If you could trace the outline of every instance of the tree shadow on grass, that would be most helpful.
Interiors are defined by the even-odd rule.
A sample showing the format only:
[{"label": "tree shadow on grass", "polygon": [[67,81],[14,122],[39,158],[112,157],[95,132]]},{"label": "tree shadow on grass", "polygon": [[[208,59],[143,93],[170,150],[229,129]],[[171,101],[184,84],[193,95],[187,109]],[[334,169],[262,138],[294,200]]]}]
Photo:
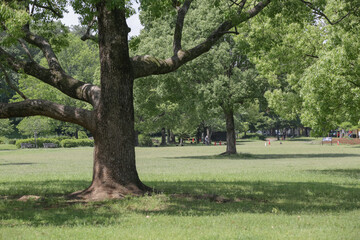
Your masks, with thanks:
[{"label": "tree shadow on grass", "polygon": [[[328,212],[342,212],[360,209],[360,189],[328,183],[308,182],[221,181],[189,181],[167,182],[154,181],[146,182],[147,185],[152,186],[164,192],[163,194],[137,198],[131,198],[93,203],[73,203],[66,200],[64,196],[76,190],[86,188],[90,182],[84,181],[53,181],[4,182],[0,184],[0,225],[7,226],[13,224],[36,226],[48,225],[55,226],[98,225],[112,225],[121,223],[128,216],[135,213],[145,215],[196,216],[215,216],[225,214],[247,213],[296,214],[308,213],[313,214]],[[39,201],[32,200],[24,202],[18,201],[18,197],[29,194],[41,196]],[[229,200],[219,203],[206,197],[208,195],[217,195]]]},{"label": "tree shadow on grass", "polygon": [[356,179],[360,180],[360,169],[327,169],[325,170],[311,170],[308,172],[312,172],[318,174],[318,173],[322,174],[338,176],[343,177],[347,177]]},{"label": "tree shadow on grass", "polygon": [[320,141],[322,140],[317,140],[313,138],[295,138],[297,137],[293,138],[290,137],[288,138],[284,141],[299,142],[311,142],[316,141]]},{"label": "tree shadow on grass", "polygon": [[36,163],[29,163],[26,162],[22,163],[0,163],[0,168],[1,166],[5,166],[20,165],[29,165],[38,164]]},{"label": "tree shadow on grass", "polygon": [[242,153],[239,153],[231,155],[224,154],[226,155],[217,155],[191,156],[177,157],[173,157],[173,159],[201,159],[208,160],[213,159],[217,160],[218,159],[241,160],[264,160],[271,159],[302,158],[337,158],[356,157],[360,157],[360,154],[335,153],[317,154],[258,154]]}]

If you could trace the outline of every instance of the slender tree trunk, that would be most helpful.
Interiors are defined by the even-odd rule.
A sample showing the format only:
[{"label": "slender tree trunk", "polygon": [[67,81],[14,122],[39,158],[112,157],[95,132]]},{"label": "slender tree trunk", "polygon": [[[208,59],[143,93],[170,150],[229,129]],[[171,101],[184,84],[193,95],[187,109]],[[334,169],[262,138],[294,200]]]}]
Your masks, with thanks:
[{"label": "slender tree trunk", "polygon": [[121,198],[128,194],[140,195],[149,190],[139,179],[135,164],[135,142],[133,96],[133,87],[134,77],[132,67],[129,58],[127,40],[127,33],[128,29],[125,19],[125,14],[123,10],[109,10],[104,6],[104,2],[98,5],[99,15],[99,42],[101,70],[101,95],[99,104],[96,109],[96,129],[93,134],[95,142],[94,153],[94,162],[93,179],[89,188],[81,192],[74,193],[74,196],[91,200],[97,200],[113,198]]},{"label": "slender tree trunk", "polygon": [[202,136],[201,128],[203,127],[200,128],[200,125],[197,130],[196,137],[196,143],[199,144]]},{"label": "slender tree trunk", "polygon": [[211,144],[211,139],[212,131],[210,126],[206,128],[206,134],[208,137],[208,143]]},{"label": "slender tree trunk", "polygon": [[161,140],[161,144],[159,145],[164,146],[166,145],[166,139],[165,128],[162,128],[161,133],[161,137],[162,135]]},{"label": "slender tree trunk", "polygon": [[224,111],[225,115],[226,122],[227,140],[227,146],[226,153],[229,154],[235,154],[237,153],[236,148],[235,126],[234,121],[234,115],[232,110],[228,111]]},{"label": "slender tree trunk", "polygon": [[167,143],[170,144],[171,143],[170,134],[171,133],[170,129],[167,129]]},{"label": "slender tree trunk", "polygon": [[174,144],[176,143],[176,141],[174,133],[171,131],[170,132],[170,142]]}]

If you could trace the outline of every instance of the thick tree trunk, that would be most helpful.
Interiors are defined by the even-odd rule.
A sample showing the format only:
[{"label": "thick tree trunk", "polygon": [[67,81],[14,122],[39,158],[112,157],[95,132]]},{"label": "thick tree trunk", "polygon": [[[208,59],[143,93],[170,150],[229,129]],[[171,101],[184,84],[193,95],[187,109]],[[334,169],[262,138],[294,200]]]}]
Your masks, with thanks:
[{"label": "thick tree trunk", "polygon": [[227,144],[226,153],[229,154],[235,154],[237,153],[236,148],[236,143],[235,128],[233,111],[224,111],[225,115],[226,122],[227,140]]},{"label": "thick tree trunk", "polygon": [[139,132],[137,131],[135,131],[135,137],[134,142],[135,140],[135,146],[139,146]]},{"label": "thick tree trunk", "polygon": [[118,10],[108,10],[103,4],[99,4],[98,8],[100,16],[98,24],[99,26],[99,40],[101,71],[101,95],[99,104],[96,109],[96,131],[93,133],[95,142],[93,179],[90,187],[82,192],[74,193],[74,196],[91,200],[98,200],[114,198],[121,198],[128,194],[140,195],[149,190],[139,179],[135,164],[135,142],[133,96],[133,85],[134,79],[132,67],[129,58],[127,40],[128,28],[126,24],[124,11]]}]

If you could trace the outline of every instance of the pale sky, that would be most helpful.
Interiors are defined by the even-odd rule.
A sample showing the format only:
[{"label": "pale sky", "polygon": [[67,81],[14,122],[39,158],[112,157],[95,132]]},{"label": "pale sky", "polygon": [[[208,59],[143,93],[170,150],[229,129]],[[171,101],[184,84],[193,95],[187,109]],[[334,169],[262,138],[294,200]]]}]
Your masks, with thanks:
[{"label": "pale sky", "polygon": [[[138,6],[139,6],[134,0],[133,5],[133,7],[137,12],[136,14],[127,19],[127,23],[130,28],[131,28],[131,32],[129,33],[129,37],[134,36],[136,36],[140,34],[140,30],[143,28],[140,22],[138,13]],[[78,25],[79,23],[78,19],[78,15],[74,13],[73,9],[69,6],[68,8],[69,12],[64,14],[64,18],[61,20],[65,25],[69,26],[74,25]]]}]

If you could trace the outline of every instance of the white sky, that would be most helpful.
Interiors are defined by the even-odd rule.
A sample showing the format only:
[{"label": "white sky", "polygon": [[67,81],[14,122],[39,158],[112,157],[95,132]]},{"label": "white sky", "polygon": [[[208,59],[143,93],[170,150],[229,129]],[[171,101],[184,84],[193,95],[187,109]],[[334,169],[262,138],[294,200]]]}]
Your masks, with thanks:
[{"label": "white sky", "polygon": [[[131,28],[131,32],[129,33],[129,37],[134,36],[136,36],[140,34],[140,30],[143,28],[140,22],[139,18],[138,9],[139,5],[134,1],[133,2],[133,7],[136,11],[137,13],[129,18],[127,19],[127,23],[130,28]],[[69,26],[74,25],[78,25],[79,23],[78,19],[78,15],[74,13],[73,9],[69,6],[68,11],[69,9],[69,13],[65,13],[64,16],[65,17],[61,20],[65,25]]]}]

